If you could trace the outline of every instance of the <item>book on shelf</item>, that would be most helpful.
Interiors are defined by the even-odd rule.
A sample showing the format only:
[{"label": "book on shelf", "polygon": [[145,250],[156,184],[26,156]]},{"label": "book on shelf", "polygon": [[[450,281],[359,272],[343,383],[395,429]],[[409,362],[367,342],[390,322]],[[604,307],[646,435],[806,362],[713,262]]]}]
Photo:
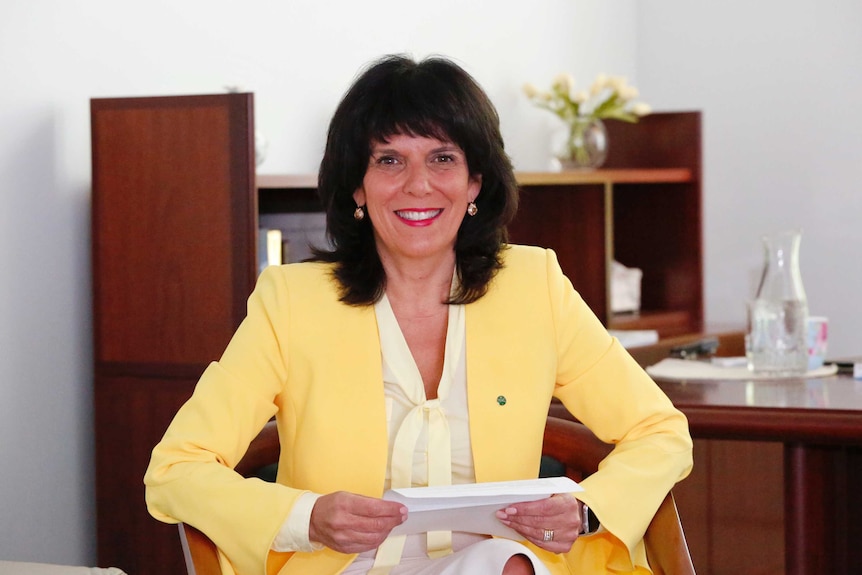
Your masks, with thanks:
[{"label": "book on shelf", "polygon": [[261,273],[264,269],[270,265],[280,265],[283,260],[283,254],[282,233],[281,229],[261,228],[258,231],[258,273]]},{"label": "book on shelf", "polygon": [[282,253],[284,263],[292,263],[301,261],[312,256],[312,246],[323,248],[331,247],[326,236],[326,228],[325,213],[273,213],[261,214],[259,218],[259,226],[271,229],[280,229],[282,233],[283,243],[290,246]]}]

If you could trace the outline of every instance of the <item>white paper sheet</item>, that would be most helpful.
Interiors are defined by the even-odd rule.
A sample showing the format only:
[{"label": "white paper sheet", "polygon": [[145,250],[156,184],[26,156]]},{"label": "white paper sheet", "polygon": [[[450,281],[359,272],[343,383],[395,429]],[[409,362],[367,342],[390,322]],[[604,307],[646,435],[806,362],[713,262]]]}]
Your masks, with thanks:
[{"label": "white paper sheet", "polygon": [[410,534],[441,530],[460,531],[501,536],[518,540],[523,539],[515,531],[507,527],[497,519],[495,513],[510,504],[541,499],[557,494],[583,491],[582,487],[567,477],[540,478],[539,479],[416,488],[393,489],[386,492],[382,498],[404,504],[408,509],[408,518],[404,523],[392,530],[392,534]]},{"label": "white paper sheet", "polygon": [[805,378],[813,378],[830,376],[837,372],[837,366],[829,364],[807,372],[799,376],[779,376],[754,373],[747,368],[747,363],[743,365],[723,365],[714,363],[673,358],[666,358],[646,368],[647,373],[655,379],[693,381],[730,380],[747,380],[752,381],[759,380]]}]

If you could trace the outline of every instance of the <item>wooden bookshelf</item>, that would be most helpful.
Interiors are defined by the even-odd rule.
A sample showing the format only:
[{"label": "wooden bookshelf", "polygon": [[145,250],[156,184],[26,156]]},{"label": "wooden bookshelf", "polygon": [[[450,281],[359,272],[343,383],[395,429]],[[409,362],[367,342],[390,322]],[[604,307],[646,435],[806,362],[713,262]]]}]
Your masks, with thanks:
[{"label": "wooden bookshelf", "polygon": [[[697,332],[703,328],[703,311],[701,165],[701,117],[699,112],[652,113],[636,124],[608,122],[610,151],[604,168],[592,171],[522,172],[515,174],[522,191],[519,213],[510,229],[511,241],[554,248],[563,269],[589,305],[608,327],[619,329],[657,329],[662,338]],[[257,182],[261,213],[319,210],[315,193],[316,175],[258,175]],[[633,316],[613,316],[610,306],[610,264],[614,260],[643,271],[641,312]]]}]

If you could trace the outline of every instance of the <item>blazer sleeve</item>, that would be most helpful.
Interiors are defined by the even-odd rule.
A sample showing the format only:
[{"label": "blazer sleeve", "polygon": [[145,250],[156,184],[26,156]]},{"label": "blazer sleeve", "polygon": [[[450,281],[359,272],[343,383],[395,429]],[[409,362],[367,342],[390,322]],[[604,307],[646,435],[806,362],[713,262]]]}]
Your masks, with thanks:
[{"label": "blazer sleeve", "polygon": [[558,362],[555,394],[575,417],[593,431],[601,440],[614,445],[614,449],[600,465],[597,472],[583,481],[584,493],[577,495],[594,510],[602,526],[626,546],[629,557],[617,556],[616,560],[627,564],[613,566],[627,571],[631,569],[646,529],[660,504],[673,485],[689,473],[692,463],[692,444],[685,416],[675,408],[667,397],[615,338],[610,335],[563,274],[553,252],[547,250],[548,285],[555,322]]},{"label": "blazer sleeve", "polygon": [[264,271],[248,301],[248,312],[220,360],[209,365],[200,379],[191,398],[180,408],[159,444],[154,449],[144,478],[147,508],[155,518],[168,523],[186,522],[207,533],[240,573],[264,573],[271,544],[296,500],[304,491],[255,479],[245,479],[233,471],[254,437],[277,410],[276,399],[284,384],[287,360],[279,344],[279,331],[289,320],[286,302],[287,287],[281,275]]}]

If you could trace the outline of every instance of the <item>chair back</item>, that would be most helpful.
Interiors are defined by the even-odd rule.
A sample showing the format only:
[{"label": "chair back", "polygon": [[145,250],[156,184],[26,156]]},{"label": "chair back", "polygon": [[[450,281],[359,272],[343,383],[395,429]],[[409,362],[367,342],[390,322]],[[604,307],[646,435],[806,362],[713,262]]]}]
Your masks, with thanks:
[{"label": "chair back", "polygon": [[[600,462],[611,451],[612,446],[601,441],[581,423],[549,416],[544,433],[543,455],[550,457],[562,464],[566,474],[577,482],[596,471]],[[696,575],[693,566],[672,493],[668,493],[648,527],[644,538],[648,560],[655,575]],[[179,523],[180,537],[189,575],[221,575],[217,548],[208,537],[191,525]],[[263,468],[279,461],[279,441],[275,422],[271,420],[251,443],[247,452],[236,467],[236,471],[246,477],[254,476]]]}]

